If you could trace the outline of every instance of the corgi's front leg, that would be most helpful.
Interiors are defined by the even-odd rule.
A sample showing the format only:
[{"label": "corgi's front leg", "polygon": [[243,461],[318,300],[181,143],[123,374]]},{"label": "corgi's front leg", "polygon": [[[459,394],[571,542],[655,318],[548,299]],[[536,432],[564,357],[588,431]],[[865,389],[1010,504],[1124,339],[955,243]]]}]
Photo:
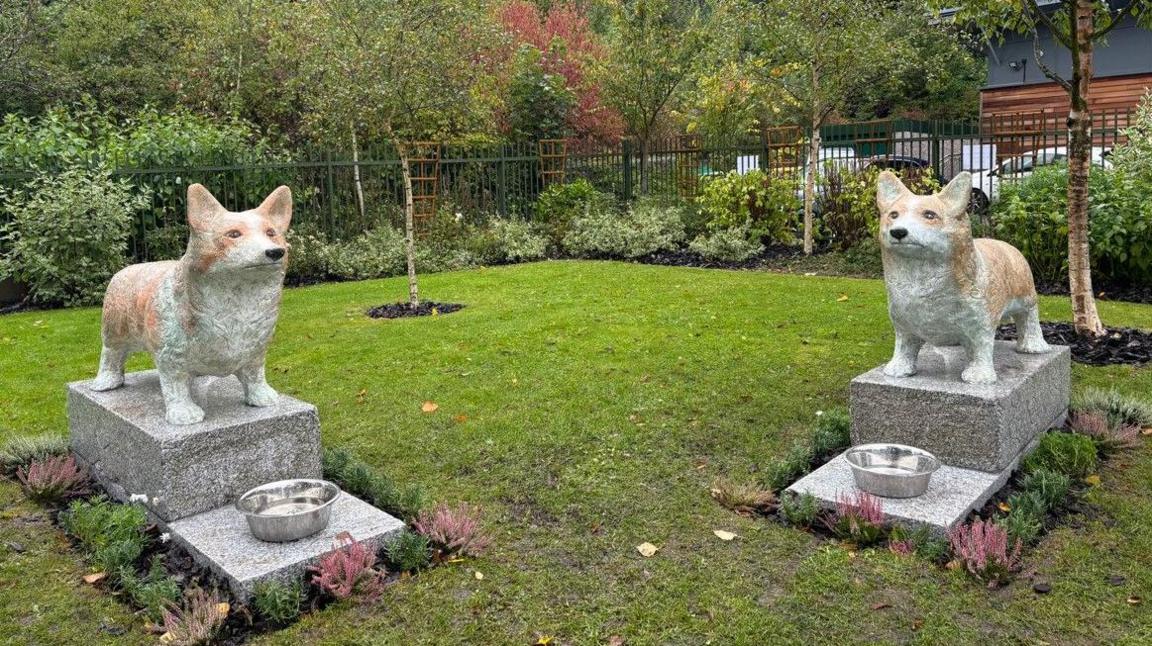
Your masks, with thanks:
[{"label": "corgi's front leg", "polygon": [[251,406],[258,407],[266,407],[274,405],[278,399],[279,395],[266,381],[265,374],[264,359],[262,355],[259,360],[243,368],[237,373],[237,377],[244,387],[246,403]]},{"label": "corgi's front leg", "polygon": [[997,382],[997,377],[994,365],[994,333],[985,333],[968,340],[965,347],[970,362],[961,375],[961,380],[966,383],[977,384],[991,384]]},{"label": "corgi's front leg", "polygon": [[204,418],[204,412],[193,400],[191,396],[191,383],[192,377],[188,372],[168,369],[158,366],[162,393],[165,403],[167,422],[174,425],[186,425],[201,422]]},{"label": "corgi's front leg", "polygon": [[921,338],[896,328],[895,333],[895,347],[893,357],[883,369],[884,374],[891,377],[906,377],[916,374],[916,363],[919,352],[924,342]]}]

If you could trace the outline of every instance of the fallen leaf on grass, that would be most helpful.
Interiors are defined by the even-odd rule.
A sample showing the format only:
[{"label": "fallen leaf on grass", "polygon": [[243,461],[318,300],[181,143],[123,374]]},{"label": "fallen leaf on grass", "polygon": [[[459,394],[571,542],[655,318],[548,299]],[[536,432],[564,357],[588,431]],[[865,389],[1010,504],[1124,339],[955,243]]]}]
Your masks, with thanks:
[{"label": "fallen leaf on grass", "polygon": [[474,576],[476,580],[481,580],[485,579],[483,573],[478,570],[474,572]]},{"label": "fallen leaf on grass", "polygon": [[467,415],[459,414],[453,418],[456,423],[463,423],[467,421],[468,419]]},{"label": "fallen leaf on grass", "polygon": [[534,646],[548,646],[553,643],[554,638],[549,635],[541,635],[534,644]]},{"label": "fallen leaf on grass", "polygon": [[219,615],[225,616],[229,613],[230,609],[230,604],[226,602],[222,602],[217,604],[216,604],[215,608]]},{"label": "fallen leaf on grass", "polygon": [[738,537],[736,534],[728,531],[722,530],[714,530],[713,532],[715,536],[724,541],[731,541]]},{"label": "fallen leaf on grass", "polygon": [[1147,426],[1149,427],[1145,427],[1141,430],[1141,434],[1147,436],[1152,436],[1152,426]]},{"label": "fallen leaf on grass", "polygon": [[1143,600],[1140,596],[1134,595],[1127,598],[1126,601],[1129,605],[1135,606],[1141,604]]},{"label": "fallen leaf on grass", "polygon": [[88,584],[94,584],[106,578],[107,574],[106,572],[97,572],[83,576],[83,581]]},{"label": "fallen leaf on grass", "polygon": [[421,408],[422,412],[427,413],[433,413],[439,409],[439,405],[432,401],[425,401]]},{"label": "fallen leaf on grass", "polygon": [[657,553],[661,549],[648,542],[644,542],[636,547],[637,551],[644,557],[651,557]]},{"label": "fallen leaf on grass", "polygon": [[837,298],[837,302],[844,302],[849,300],[849,296],[846,294],[842,294]]},{"label": "fallen leaf on grass", "polygon": [[1006,513],[1011,511],[1011,506],[1004,502],[1000,502],[996,505],[1001,511]]},{"label": "fallen leaf on grass", "polygon": [[1095,473],[1084,478],[1085,483],[1091,486],[1099,486],[1101,483],[1101,477]]},{"label": "fallen leaf on grass", "polygon": [[961,568],[961,564],[959,560],[954,559],[948,562],[945,566],[946,569],[951,570],[958,570]]}]

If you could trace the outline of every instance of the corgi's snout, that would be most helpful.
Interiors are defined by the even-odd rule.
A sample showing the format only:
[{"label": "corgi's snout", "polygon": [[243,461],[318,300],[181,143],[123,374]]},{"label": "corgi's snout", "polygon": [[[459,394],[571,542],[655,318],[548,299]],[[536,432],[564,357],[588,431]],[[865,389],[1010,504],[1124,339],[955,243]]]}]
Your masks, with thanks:
[{"label": "corgi's snout", "polygon": [[908,230],[904,228],[894,228],[889,230],[889,235],[896,240],[901,240],[905,238],[908,234]]},{"label": "corgi's snout", "polygon": [[279,260],[283,258],[286,252],[285,248],[273,248],[265,250],[265,256],[272,260]]}]

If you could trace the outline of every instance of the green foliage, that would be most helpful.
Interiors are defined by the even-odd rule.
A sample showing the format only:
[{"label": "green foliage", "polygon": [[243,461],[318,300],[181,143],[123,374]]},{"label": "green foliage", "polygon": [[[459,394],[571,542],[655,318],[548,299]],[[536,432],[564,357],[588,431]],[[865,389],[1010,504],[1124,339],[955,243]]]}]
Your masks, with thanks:
[{"label": "green foliage", "polygon": [[[820,197],[823,226],[835,250],[844,251],[857,247],[866,240],[875,239],[878,234],[879,218],[876,202],[876,183],[881,170],[875,167],[859,173],[852,173],[831,164],[824,174],[824,194]],[[918,194],[928,194],[940,190],[940,184],[931,173],[902,171],[897,174],[911,191]]]},{"label": "green foliage", "polygon": [[559,248],[575,219],[593,212],[611,210],[613,201],[611,196],[596,189],[588,179],[581,178],[565,184],[552,184],[540,193],[536,201],[534,215],[535,219],[543,228],[554,247]]},{"label": "green foliage", "polygon": [[0,207],[11,219],[0,226],[0,249],[6,250],[5,258],[0,259],[0,277],[8,276],[28,285],[31,300],[36,304],[74,306],[99,302],[109,278],[125,265],[125,250],[133,216],[147,204],[147,199],[135,193],[125,180],[116,180],[105,170],[91,171],[75,169],[55,174],[39,174],[20,189],[0,191]]},{"label": "green foliage", "polygon": [[921,526],[914,530],[908,530],[898,524],[891,528],[888,538],[890,544],[903,543],[911,548],[912,553],[930,562],[943,565],[950,555],[950,547],[947,540],[934,536],[928,526]]},{"label": "green foliage", "polygon": [[797,195],[797,186],[795,182],[781,178],[774,178],[759,170],[752,170],[742,175],[734,171],[707,179],[703,184],[698,201],[701,211],[709,217],[709,226],[712,230],[747,226],[751,242],[787,244],[794,242],[793,232],[801,203]]},{"label": "green foliage", "polygon": [[385,546],[385,553],[391,571],[414,572],[427,567],[431,560],[432,548],[427,538],[421,534],[405,529]]},{"label": "green foliage", "polygon": [[494,219],[489,224],[491,234],[495,241],[495,250],[487,261],[495,263],[505,262],[510,263],[527,262],[541,259],[547,256],[548,239],[538,233],[530,223],[519,220],[509,219]]},{"label": "green foliage", "polygon": [[783,519],[788,523],[797,527],[808,528],[813,526],[817,519],[819,511],[819,507],[815,497],[808,493],[797,495],[789,493],[780,497],[779,511]]},{"label": "green foliage", "polygon": [[658,251],[678,248],[684,237],[684,227],[679,209],[666,207],[653,202],[637,201],[622,213],[611,209],[591,210],[573,219],[569,230],[563,239],[563,248],[569,254],[576,257],[599,258],[638,258]]},{"label": "green foliage", "polygon": [[178,605],[181,599],[181,589],[176,579],[168,574],[160,557],[154,557],[147,573],[141,577],[133,567],[121,567],[116,576],[123,591],[132,599],[134,603],[144,609],[149,618],[156,623],[162,622],[165,611]]},{"label": "green foliage", "polygon": [[15,476],[18,469],[22,467],[27,468],[31,462],[66,455],[69,451],[69,442],[65,435],[47,434],[15,436],[7,440],[0,449],[0,474],[10,477]]},{"label": "green foliage", "polygon": [[1109,424],[1114,427],[1127,426],[1147,427],[1152,425],[1152,402],[1143,397],[1124,394],[1114,389],[1086,388],[1073,394],[1070,409],[1076,412],[1098,413],[1105,415]]},{"label": "green foliage", "polygon": [[1152,183],[1152,91],[1147,91],[1141,99],[1131,119],[1129,127],[1123,130],[1123,141],[1113,149],[1110,159],[1116,170],[1132,178],[1145,187]]},{"label": "green foliage", "polygon": [[811,450],[817,459],[825,459],[841,451],[851,445],[851,419],[847,410],[838,408],[823,412],[818,418],[811,442]]},{"label": "green foliage", "polygon": [[1026,475],[1044,469],[1065,475],[1073,478],[1081,478],[1093,472],[1097,465],[1097,450],[1091,438],[1081,434],[1062,432],[1050,432],[1043,437],[1038,445],[1023,461],[1022,468]]},{"label": "green foliage", "polygon": [[1071,488],[1071,480],[1068,475],[1045,468],[1036,468],[1021,479],[1020,485],[1022,491],[1032,496],[1042,505],[1045,511],[1051,511],[1063,503]]},{"label": "green foliage", "polygon": [[256,583],[253,590],[253,605],[259,614],[275,625],[286,625],[294,621],[300,614],[304,596],[303,587],[299,581],[285,583],[273,580],[267,580]]},{"label": "green foliage", "polygon": [[691,241],[688,246],[689,250],[708,260],[731,262],[743,262],[763,252],[764,246],[757,241],[751,240],[749,233],[750,225],[748,223],[739,227],[720,228],[706,234],[701,234]]},{"label": "green foliage", "polygon": [[324,448],[322,459],[322,470],[324,477],[338,484],[343,490],[401,518],[408,519],[415,517],[427,502],[423,489],[417,485],[399,487],[389,478],[375,471],[372,467],[356,458],[344,448]]},{"label": "green foliage", "polygon": [[[1000,526],[1007,532],[1009,540],[1014,543],[1018,541],[1022,545],[1034,544],[1041,533],[1043,525],[1043,513],[1037,513],[1033,506],[1025,506],[1014,508],[1006,515],[996,520],[996,524]],[[1019,495],[1012,498],[1009,504],[1020,503]]]},{"label": "green foliage", "polygon": [[66,511],[59,514],[62,527],[78,541],[85,550],[90,553],[113,544],[125,542],[143,541],[143,530],[146,524],[146,516],[144,510],[136,505],[124,505],[115,503],[102,496],[88,500],[78,500],[73,502]]},{"label": "green foliage", "polygon": [[765,486],[769,489],[779,492],[810,471],[812,462],[816,457],[810,445],[806,443],[796,442],[784,456],[770,463],[764,472],[762,479]]},{"label": "green foliage", "polygon": [[528,45],[522,45],[514,57],[512,78],[506,91],[504,113],[505,127],[510,138],[515,141],[536,142],[543,139],[557,139],[566,137],[568,128],[567,117],[575,101],[575,96],[566,88],[566,80],[562,75],[550,73],[542,66],[542,52]]},{"label": "green foliage", "polygon": [[826,459],[835,453],[850,445],[850,418],[844,409],[833,409],[819,415],[812,435],[807,442],[796,442],[783,457],[776,459],[765,468],[762,480],[765,486],[774,491],[780,491],[810,471],[814,463]]}]

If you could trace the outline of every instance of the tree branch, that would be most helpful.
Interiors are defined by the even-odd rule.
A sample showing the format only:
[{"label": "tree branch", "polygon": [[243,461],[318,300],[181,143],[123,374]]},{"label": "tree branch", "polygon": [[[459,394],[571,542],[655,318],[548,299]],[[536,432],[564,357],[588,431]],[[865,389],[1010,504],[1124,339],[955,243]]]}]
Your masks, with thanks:
[{"label": "tree branch", "polygon": [[1072,85],[1070,81],[1060,76],[1043,62],[1042,57],[1042,52],[1040,49],[1040,42],[1038,32],[1034,30],[1033,46],[1034,58],[1041,71],[1045,76],[1058,84],[1067,92],[1071,93],[1072,89]]}]

